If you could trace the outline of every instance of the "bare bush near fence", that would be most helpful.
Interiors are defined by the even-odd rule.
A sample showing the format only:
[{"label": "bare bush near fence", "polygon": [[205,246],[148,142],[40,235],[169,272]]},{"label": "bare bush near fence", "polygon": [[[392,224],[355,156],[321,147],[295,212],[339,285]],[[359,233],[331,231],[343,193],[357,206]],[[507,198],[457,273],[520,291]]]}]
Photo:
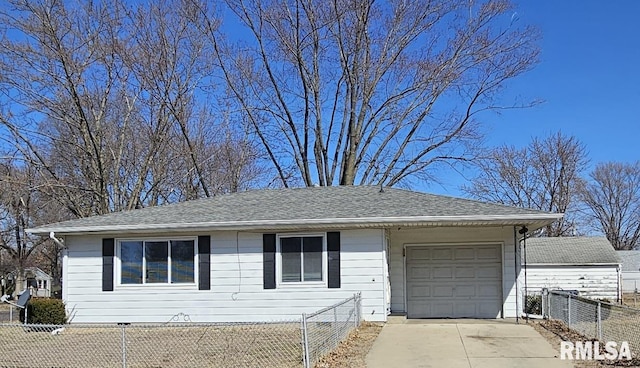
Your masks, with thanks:
[{"label": "bare bush near fence", "polygon": [[576,296],[566,293],[551,291],[548,296],[545,308],[548,318],[562,321],[570,328],[589,338],[597,339],[603,342],[614,341],[619,344],[623,341],[627,341],[634,356],[640,355],[640,330],[636,327],[640,325],[640,309],[636,309]]},{"label": "bare bush near fence", "polygon": [[193,367],[299,367],[302,363],[302,355],[300,321],[278,323],[155,325],[118,326],[114,325],[66,325],[60,335],[51,334],[58,326],[29,325],[0,325],[0,366],[6,367]]}]

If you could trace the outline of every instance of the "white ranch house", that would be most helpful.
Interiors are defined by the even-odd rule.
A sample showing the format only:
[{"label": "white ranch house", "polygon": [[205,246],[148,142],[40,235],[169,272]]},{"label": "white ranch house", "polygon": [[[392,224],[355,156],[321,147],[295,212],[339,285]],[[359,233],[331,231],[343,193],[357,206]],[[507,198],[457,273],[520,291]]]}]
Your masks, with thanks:
[{"label": "white ranch house", "polygon": [[554,290],[577,291],[580,296],[596,299],[606,299],[614,302],[620,300],[622,283],[621,276],[621,262],[609,241],[604,237],[542,237],[526,239],[526,285],[530,293],[539,293],[544,288]]},{"label": "white ranch house", "polygon": [[562,215],[396,189],[367,186],[349,186],[250,191],[162,206],[79,219],[30,229],[32,233],[52,236],[64,242],[63,277],[63,298],[69,310],[74,310],[73,323],[116,322],[165,322],[181,312],[195,322],[275,321],[295,318],[362,292],[363,318],[372,321],[385,321],[390,313],[405,315],[409,318],[454,317],[499,318],[516,316],[520,308],[521,275],[519,230],[524,226],[532,231],[558,219]]}]

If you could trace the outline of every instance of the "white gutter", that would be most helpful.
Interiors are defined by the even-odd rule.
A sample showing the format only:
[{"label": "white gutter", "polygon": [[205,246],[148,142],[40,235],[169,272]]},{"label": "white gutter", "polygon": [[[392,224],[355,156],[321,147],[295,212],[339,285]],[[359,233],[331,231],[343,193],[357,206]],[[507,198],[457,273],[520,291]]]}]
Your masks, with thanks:
[{"label": "white gutter", "polygon": [[549,266],[618,266],[621,264],[617,263],[529,263],[528,266],[542,266],[540,267]]},{"label": "white gutter", "polygon": [[163,230],[168,231],[201,229],[222,230],[257,230],[296,227],[325,227],[329,226],[338,227],[343,226],[352,227],[356,226],[371,227],[400,226],[440,226],[473,225],[473,223],[482,223],[504,225],[503,226],[529,224],[539,222],[546,224],[561,218],[564,214],[525,214],[523,215],[488,215],[442,216],[377,217],[357,218],[288,219],[284,220],[261,220],[179,223],[157,223],[135,224],[60,226],[54,224],[25,230],[29,233],[36,234],[44,234],[52,232],[65,233],[87,233],[121,231],[152,231]]}]

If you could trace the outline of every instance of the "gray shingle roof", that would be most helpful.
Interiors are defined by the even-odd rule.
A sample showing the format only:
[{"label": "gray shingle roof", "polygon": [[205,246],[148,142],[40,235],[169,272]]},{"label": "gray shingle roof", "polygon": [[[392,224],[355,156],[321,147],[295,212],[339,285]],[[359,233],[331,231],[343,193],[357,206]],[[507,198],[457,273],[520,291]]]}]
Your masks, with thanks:
[{"label": "gray shingle roof", "polygon": [[619,264],[620,261],[609,241],[604,237],[542,237],[527,239],[527,264]]},{"label": "gray shingle roof", "polygon": [[501,221],[505,224],[536,224],[541,227],[562,215],[470,200],[397,189],[368,186],[341,186],[286,189],[255,190],[166,205],[85,218],[39,227],[28,231],[43,234],[53,231],[63,233],[77,233],[102,231],[192,228],[220,228],[224,227],[267,228],[271,225],[322,223],[327,224],[352,224],[367,223],[373,226],[373,222],[389,223],[400,217],[403,221],[448,221],[452,223],[457,219],[461,221]]},{"label": "gray shingle roof", "polygon": [[616,252],[618,255],[622,263],[622,272],[636,272],[640,271],[640,250],[622,250]]}]

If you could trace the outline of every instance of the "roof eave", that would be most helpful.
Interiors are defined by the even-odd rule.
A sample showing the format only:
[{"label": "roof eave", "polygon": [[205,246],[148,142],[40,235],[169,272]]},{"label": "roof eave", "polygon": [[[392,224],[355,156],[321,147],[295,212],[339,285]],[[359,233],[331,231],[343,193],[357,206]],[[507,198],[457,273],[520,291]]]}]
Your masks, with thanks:
[{"label": "roof eave", "polygon": [[120,232],[141,233],[148,233],[161,231],[168,232],[243,230],[247,231],[266,230],[286,230],[332,228],[374,228],[400,226],[405,227],[470,226],[516,226],[525,225],[529,227],[531,231],[551,223],[562,217],[562,214],[541,213],[543,214],[506,215],[480,216],[476,215],[462,216],[427,216],[393,217],[345,218],[270,220],[188,223],[107,225],[97,226],[43,226],[26,230],[31,234],[46,235],[52,232],[61,235],[91,234]]}]

